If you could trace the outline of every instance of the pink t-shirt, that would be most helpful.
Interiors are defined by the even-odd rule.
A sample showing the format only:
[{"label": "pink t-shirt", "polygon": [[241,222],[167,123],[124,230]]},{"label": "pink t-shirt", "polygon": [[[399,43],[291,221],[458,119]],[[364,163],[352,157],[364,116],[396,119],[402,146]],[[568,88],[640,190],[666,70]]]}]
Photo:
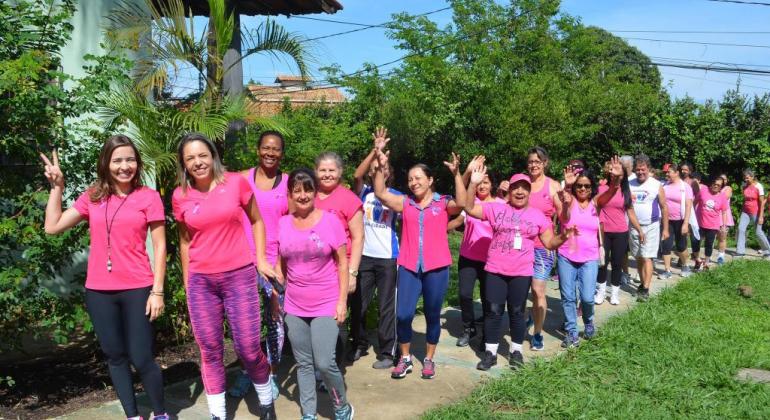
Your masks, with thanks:
[{"label": "pink t-shirt", "polygon": [[[482,262],[486,262],[488,249],[491,242],[492,234],[492,228],[488,221],[484,221],[466,215],[464,221],[464,232],[463,239],[460,246],[459,254],[468,259]],[[505,201],[496,197],[493,202],[505,203]],[[485,203],[476,197],[475,203],[480,204]]]},{"label": "pink t-shirt", "polygon": [[[485,271],[507,276],[532,276],[534,272],[534,258],[535,238],[552,227],[552,222],[539,210],[532,207],[517,209],[506,203],[482,203],[483,220],[488,220],[493,230],[493,235],[485,267]],[[521,249],[515,249],[517,231],[521,238]]]},{"label": "pink t-shirt", "polygon": [[290,314],[304,317],[335,316],[340,291],[338,269],[334,256],[337,250],[347,242],[342,224],[337,217],[323,210],[323,215],[315,226],[308,229],[298,229],[294,224],[292,214],[280,217],[278,231],[279,252],[286,269],[287,285],[285,299],[285,311]]},{"label": "pink t-shirt", "polygon": [[255,257],[250,252],[248,240],[243,227],[243,215],[253,194],[247,180],[238,173],[226,172],[224,181],[207,193],[203,193],[193,188],[188,188],[184,196],[180,187],[175,188],[172,199],[173,214],[177,221],[185,224],[190,237],[188,270],[192,273],[210,274],[229,271],[254,263]]},{"label": "pink t-shirt", "polygon": [[764,195],[763,187],[760,183],[756,182],[745,187],[743,191],[744,198],[744,202],[742,211],[750,215],[758,215],[759,211],[759,197]]},{"label": "pink t-shirt", "polygon": [[[601,208],[599,217],[605,232],[612,233],[619,233],[628,232],[629,228],[626,212],[628,212],[624,206],[624,200],[621,188],[618,188],[616,192],[605,206]],[[600,195],[609,190],[608,185],[603,185],[598,187],[598,194]]]},{"label": "pink t-shirt", "polygon": [[425,208],[421,209],[412,197],[404,196],[402,219],[402,231],[400,251],[397,261],[399,265],[413,272],[425,272],[449,266],[452,262],[451,254],[449,249],[447,231],[448,218],[447,207],[450,197],[441,195],[433,192],[432,200]]},{"label": "pink t-shirt", "polygon": [[705,229],[718,230],[722,225],[722,213],[729,209],[727,198],[721,191],[716,194],[712,194],[708,186],[701,184],[699,199],[696,208],[696,214],[699,226]]},{"label": "pink t-shirt", "polygon": [[347,249],[346,247],[347,256],[350,257],[352,250],[352,239],[349,228],[349,223],[358,211],[363,211],[363,204],[359,197],[349,189],[339,185],[325,199],[321,199],[317,194],[314,203],[315,207],[329,212],[337,216],[342,224],[345,232]]},{"label": "pink t-shirt", "polygon": [[[551,187],[552,179],[546,176],[542,187],[536,191],[531,191],[529,199],[528,206],[540,210],[550,221],[556,211],[551,193]],[[541,249],[545,248],[538,236],[535,239],[535,247]]]},{"label": "pink t-shirt", "polygon": [[684,215],[682,212],[682,189],[684,189],[685,196],[685,200],[689,199],[692,200],[694,198],[692,188],[686,182],[679,180],[676,184],[666,183],[663,187],[668,209],[668,216],[669,220],[683,220]]},{"label": "pink t-shirt", "polygon": [[[149,222],[165,221],[163,205],[158,192],[146,187],[140,187],[125,197],[111,196],[98,202],[92,202],[89,197],[90,191],[82,193],[72,206],[89,222],[90,242],[87,275],[85,288],[95,290],[124,290],[151,286],[153,282],[153,274],[146,249],[146,241]],[[110,258],[112,266],[111,272],[107,270],[107,233],[106,224],[110,221]]]},{"label": "pink t-shirt", "polygon": [[[252,190],[262,218],[265,224],[266,242],[266,258],[270,264],[275,265],[277,261],[278,253],[278,220],[283,216],[288,214],[288,174],[282,174],[280,182],[276,187],[266,191],[259,189],[254,182],[255,168],[251,168],[247,179]],[[256,249],[251,222],[244,211],[243,220],[243,225],[250,247],[251,255],[256,259]]]},{"label": "pink t-shirt", "polygon": [[582,263],[590,261],[595,261],[599,259],[599,217],[592,199],[586,208],[582,209],[575,199],[570,209],[570,218],[568,222],[563,225],[566,227],[576,226],[580,235],[570,237],[559,249],[559,255],[564,257],[573,262],[578,263]]}]

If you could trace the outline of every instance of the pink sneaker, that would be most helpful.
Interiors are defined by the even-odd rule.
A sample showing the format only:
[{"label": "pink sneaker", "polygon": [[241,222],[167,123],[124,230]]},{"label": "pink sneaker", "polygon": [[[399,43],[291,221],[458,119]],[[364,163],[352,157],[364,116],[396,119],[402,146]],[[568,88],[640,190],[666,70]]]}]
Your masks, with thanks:
[{"label": "pink sneaker", "polygon": [[404,378],[407,374],[412,372],[413,366],[413,362],[412,364],[411,358],[401,357],[398,362],[396,366],[392,369],[391,374],[392,379],[400,379]]},{"label": "pink sneaker", "polygon": [[423,361],[423,367],[421,373],[423,379],[432,379],[435,375],[435,364],[431,359],[425,358]]}]

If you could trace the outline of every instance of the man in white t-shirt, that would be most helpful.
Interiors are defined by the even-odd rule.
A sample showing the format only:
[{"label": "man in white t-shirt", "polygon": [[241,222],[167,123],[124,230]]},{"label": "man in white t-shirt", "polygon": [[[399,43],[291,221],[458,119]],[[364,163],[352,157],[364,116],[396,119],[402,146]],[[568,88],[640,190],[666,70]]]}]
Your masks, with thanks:
[{"label": "man in white t-shirt", "polygon": [[653,259],[657,256],[660,240],[668,239],[668,209],[666,203],[664,190],[661,183],[650,176],[650,160],[646,155],[642,154],[635,158],[635,170],[636,178],[629,183],[635,213],[642,228],[641,234],[634,229],[629,229],[631,254],[636,258],[641,283],[638,290],[637,296],[640,301],[648,300],[653,271]]}]

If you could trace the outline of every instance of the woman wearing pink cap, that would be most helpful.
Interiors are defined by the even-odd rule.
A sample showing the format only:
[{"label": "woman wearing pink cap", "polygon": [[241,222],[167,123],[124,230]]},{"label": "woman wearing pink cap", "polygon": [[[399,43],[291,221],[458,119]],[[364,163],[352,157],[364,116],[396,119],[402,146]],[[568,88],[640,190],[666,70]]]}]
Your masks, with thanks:
[{"label": "woman wearing pink cap", "polygon": [[394,379],[404,378],[413,368],[410,346],[412,337],[412,323],[419,298],[423,297],[426,325],[426,353],[421,374],[423,379],[432,379],[435,375],[435,366],[433,359],[440,334],[440,313],[448,286],[449,270],[452,260],[448,244],[447,227],[449,216],[460,212],[465,201],[466,192],[462,176],[459,171],[459,157],[452,152],[452,162],[443,162],[453,175],[457,197],[443,196],[433,191],[434,178],[429,168],[423,164],[414,165],[408,172],[408,185],[412,196],[395,195],[387,190],[383,173],[388,164],[388,156],[378,149],[376,153],[374,186],[376,197],[386,206],[394,211],[402,213],[402,234],[398,261],[399,267],[397,285],[397,338],[401,356],[391,374]]},{"label": "woman wearing pink cap", "polygon": [[[52,187],[46,208],[45,231],[49,234],[60,234],[85,220],[89,223],[90,243],[86,282],[85,303],[101,348],[107,359],[110,377],[127,419],[141,419],[137,407],[130,364],[138,372],[153,409],[153,418],[157,420],[169,418],[165,411],[162,373],[153,356],[154,333],[151,323],[164,311],[163,292],[166,263],[165,216],[159,193],[142,185],[142,159],[134,143],[127,136],[117,135],[109,138],[102,147],[97,165],[97,180],[77,199],[72,207],[62,212],[62,198],[64,187],[64,176],[59,166],[58,152],[54,151],[51,160],[41,154],[45,167],[45,175]],[[148,228],[152,239],[154,260],[151,267],[145,244]]]},{"label": "woman wearing pink cap", "polygon": [[[501,332],[502,316],[507,302],[509,314],[511,337],[512,341],[509,362],[511,368],[515,369],[523,364],[522,344],[526,334],[526,320],[524,315],[527,297],[534,273],[535,251],[535,238],[539,238],[546,248],[552,250],[562,245],[577,229],[573,226],[565,229],[556,237],[553,232],[551,221],[539,210],[529,205],[531,186],[530,177],[524,174],[516,174],[511,178],[507,203],[487,202],[482,203],[466,202],[465,211],[467,215],[491,223],[493,234],[485,266],[487,274],[486,293],[488,303],[484,326],[485,350],[481,360],[476,366],[481,370],[488,370],[497,363],[497,353]],[[484,177],[487,168],[483,166],[473,171],[468,193],[472,196]]]}]

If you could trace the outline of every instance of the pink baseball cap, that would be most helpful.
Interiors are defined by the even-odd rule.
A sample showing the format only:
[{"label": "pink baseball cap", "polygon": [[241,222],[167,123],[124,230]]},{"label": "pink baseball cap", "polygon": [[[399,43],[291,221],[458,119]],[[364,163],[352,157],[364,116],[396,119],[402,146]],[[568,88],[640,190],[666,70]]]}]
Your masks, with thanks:
[{"label": "pink baseball cap", "polygon": [[521,173],[517,174],[516,174],[511,177],[509,182],[511,186],[511,187],[517,182],[523,181],[527,183],[530,187],[531,185],[531,181],[529,176],[525,174]]}]

